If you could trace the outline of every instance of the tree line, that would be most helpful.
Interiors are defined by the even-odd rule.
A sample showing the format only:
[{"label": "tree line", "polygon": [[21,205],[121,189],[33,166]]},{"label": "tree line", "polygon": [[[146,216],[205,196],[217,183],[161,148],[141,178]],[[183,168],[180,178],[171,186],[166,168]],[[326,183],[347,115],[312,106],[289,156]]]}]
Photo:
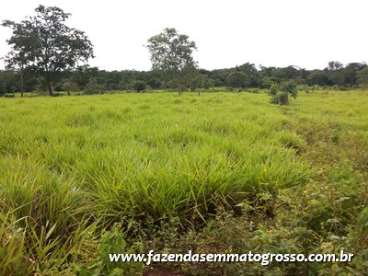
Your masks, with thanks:
[{"label": "tree line", "polygon": [[35,15],[26,18],[20,22],[8,20],[3,21],[2,26],[12,29],[12,35],[7,41],[11,49],[5,58],[6,70],[0,71],[0,94],[6,94],[16,92],[46,91],[53,96],[55,91],[69,92],[74,91],[83,91],[87,94],[100,93],[105,91],[124,90],[144,91],[150,89],[169,89],[181,92],[188,90],[198,90],[219,87],[225,87],[238,90],[254,88],[271,88],[291,81],[297,85],[329,87],[351,87],[366,86],[368,82],[368,66],[364,63],[351,63],[344,65],[337,61],[330,61],[325,69],[308,70],[294,66],[282,67],[284,68],[259,66],[249,63],[231,68],[212,70],[201,69],[193,58],[192,54],[197,48],[195,43],[186,35],[180,34],[173,28],[166,28],[160,33],[149,38],[146,46],[151,55],[152,69],[148,71],[125,70],[119,71],[108,71],[88,66],[88,60],[94,57],[93,45],[84,32],[66,25],[67,20],[71,15],[56,7],[47,7],[40,5],[35,10]]}]

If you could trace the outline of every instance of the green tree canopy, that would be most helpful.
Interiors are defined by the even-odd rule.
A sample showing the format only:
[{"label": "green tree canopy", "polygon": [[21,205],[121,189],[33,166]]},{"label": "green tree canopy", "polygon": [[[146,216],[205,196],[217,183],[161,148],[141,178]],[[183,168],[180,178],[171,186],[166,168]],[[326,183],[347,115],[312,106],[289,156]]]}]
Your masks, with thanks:
[{"label": "green tree canopy", "polygon": [[93,46],[83,31],[68,27],[65,23],[71,14],[66,13],[61,9],[57,7],[47,7],[40,5],[35,10],[36,14],[23,20],[18,23],[13,21],[7,20],[2,23],[3,26],[8,27],[12,29],[12,35],[8,42],[11,47],[11,50],[7,57],[7,62],[9,66],[31,67],[35,69],[43,75],[50,95],[53,93],[53,83],[60,72],[74,68],[80,61],[86,62],[91,57],[93,57]]},{"label": "green tree canopy", "polygon": [[191,41],[187,35],[181,34],[178,33],[175,28],[165,28],[164,31],[157,35],[151,37],[148,41],[147,47],[149,50],[151,55],[152,69],[167,72],[178,72],[182,71],[185,67],[196,67],[196,63],[192,56],[193,50],[197,49],[194,41]]},{"label": "green tree canopy", "polygon": [[244,72],[239,71],[235,71],[230,73],[229,74],[227,77],[227,85],[230,87],[239,89],[242,88],[246,87],[247,83],[249,82],[249,78],[248,77]]},{"label": "green tree canopy", "polygon": [[357,80],[359,85],[362,86],[366,86],[364,87],[368,86],[368,67],[363,68],[365,69],[360,70],[357,74]]},{"label": "green tree canopy", "polygon": [[163,73],[166,82],[178,89],[179,93],[190,87],[191,81],[197,70],[197,64],[194,60],[192,55],[194,50],[196,50],[196,46],[195,42],[190,40],[188,36],[177,32],[175,28],[165,28],[164,31],[157,35],[151,37],[148,41],[147,47],[149,50],[151,55],[152,69]]}]

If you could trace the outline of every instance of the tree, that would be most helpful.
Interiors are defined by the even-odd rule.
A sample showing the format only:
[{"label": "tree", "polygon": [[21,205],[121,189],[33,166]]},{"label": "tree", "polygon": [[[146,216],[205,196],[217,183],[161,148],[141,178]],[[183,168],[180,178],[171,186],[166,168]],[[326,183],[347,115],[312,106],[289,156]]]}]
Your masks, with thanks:
[{"label": "tree", "polygon": [[310,72],[306,80],[309,85],[318,85],[323,86],[330,85],[330,81],[328,76],[328,72],[320,70],[314,70]]},{"label": "tree", "polygon": [[93,79],[90,79],[84,88],[84,93],[87,94],[98,94],[103,93],[104,88],[96,79],[92,78]]},{"label": "tree", "polygon": [[71,15],[66,13],[61,9],[57,7],[47,7],[40,5],[35,9],[36,15],[28,17],[19,23],[7,20],[3,22],[3,26],[8,27],[12,29],[12,35],[8,42],[12,49],[8,56],[8,64],[16,64],[25,67],[32,67],[42,74],[46,82],[49,94],[53,95],[53,85],[62,71],[72,69],[77,65],[79,61],[86,61],[93,56],[93,47],[84,32],[67,26],[65,22]]},{"label": "tree", "polygon": [[329,64],[328,65],[327,69],[331,71],[333,71],[338,70],[343,68],[343,64],[338,61],[331,61],[327,63]]},{"label": "tree", "polygon": [[0,80],[0,96],[4,95],[7,91],[6,90],[6,82],[1,79]]},{"label": "tree", "polygon": [[357,74],[357,81],[360,86],[367,87],[368,85],[368,67],[363,68],[365,69],[360,70]]},{"label": "tree", "polygon": [[161,83],[160,79],[156,78],[152,78],[148,80],[147,84],[153,89],[157,89],[161,88],[162,83]]},{"label": "tree", "polygon": [[342,72],[344,76],[344,85],[347,86],[356,86],[358,83],[358,72],[364,68],[366,67],[366,65],[362,63],[353,62],[346,65],[344,69],[342,69]]},{"label": "tree", "polygon": [[229,87],[239,89],[244,88],[249,80],[246,74],[240,71],[234,71],[236,72],[231,72],[227,77],[227,83]]},{"label": "tree", "polygon": [[255,87],[259,86],[261,82],[260,78],[259,73],[254,64],[248,63],[246,63],[242,65],[237,67],[237,71],[238,70],[242,72],[246,75],[246,79],[244,83],[244,87]]},{"label": "tree", "polygon": [[190,81],[188,81],[188,75],[191,75],[196,69],[197,65],[192,56],[193,51],[196,50],[195,42],[190,40],[188,36],[177,32],[175,28],[165,28],[163,32],[150,38],[146,46],[149,50],[151,55],[152,69],[155,71],[159,71],[167,76],[166,82],[173,81],[178,84],[179,87],[190,87]]},{"label": "tree", "polygon": [[70,96],[72,90],[73,91],[78,91],[80,89],[77,83],[74,81],[70,79],[67,79],[63,81],[62,85],[62,89],[67,92],[68,96]]},{"label": "tree", "polygon": [[146,85],[145,82],[138,80],[133,84],[133,88],[138,92],[142,92],[146,89]]},{"label": "tree", "polygon": [[186,66],[191,65],[195,65],[192,53],[196,48],[195,42],[189,40],[188,35],[178,34],[175,28],[165,28],[163,32],[157,35],[151,37],[148,41],[147,47],[149,50],[151,55],[152,69],[161,71],[170,72],[177,72],[183,70]]},{"label": "tree", "polygon": [[33,40],[34,34],[30,33],[31,29],[26,28],[26,24],[17,24],[11,21],[5,20],[1,26],[13,28],[13,36],[7,41],[11,48],[10,52],[8,54],[4,59],[8,70],[14,70],[19,72],[20,82],[20,89],[21,95],[23,98],[24,90],[24,73],[26,65],[29,59],[32,59],[32,50]]},{"label": "tree", "polygon": [[71,71],[72,75],[71,77],[74,82],[76,82],[80,89],[84,89],[86,87],[90,80],[95,79],[97,78],[98,72],[98,68],[96,67],[90,67],[87,65],[83,65],[85,66],[78,66],[72,73]]}]

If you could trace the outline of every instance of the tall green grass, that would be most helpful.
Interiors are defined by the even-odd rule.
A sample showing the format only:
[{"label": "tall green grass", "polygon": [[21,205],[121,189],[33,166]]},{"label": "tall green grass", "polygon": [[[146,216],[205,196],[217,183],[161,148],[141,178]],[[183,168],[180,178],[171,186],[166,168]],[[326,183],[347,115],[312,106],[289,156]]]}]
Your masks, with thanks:
[{"label": "tall green grass", "polygon": [[[297,185],[306,181],[308,174],[308,166],[299,160],[294,151],[284,147],[280,139],[284,132],[282,123],[289,118],[280,114],[278,110],[267,104],[265,95],[249,95],[207,94],[200,98],[192,95],[179,96],[163,93],[143,95],[121,95],[57,98],[38,98],[22,100],[4,101],[2,124],[3,133],[0,143],[1,152],[4,157],[2,169],[6,171],[2,178],[4,185],[3,195],[10,200],[6,204],[10,209],[23,204],[28,205],[18,212],[30,213],[22,210],[32,209],[32,201],[36,196],[54,199],[55,206],[48,202],[45,207],[50,220],[55,219],[54,208],[58,211],[68,209],[68,214],[85,208],[95,216],[105,218],[112,222],[129,218],[146,217],[159,220],[165,217],[178,216],[185,219],[194,214],[204,218],[216,209],[216,205],[231,198],[235,202],[264,190],[276,191],[278,187]],[[45,210],[37,208],[43,215],[36,213],[34,217],[45,216]],[[63,222],[69,224],[66,217]],[[62,228],[61,222],[56,222]]]},{"label": "tall green grass", "polygon": [[[37,264],[58,252],[68,252],[66,256],[84,255],[79,244],[90,243],[94,246],[97,237],[91,234],[86,241],[81,237],[88,227],[110,228],[114,223],[118,223],[129,233],[133,234],[166,220],[177,218],[183,230],[189,225],[200,227],[217,213],[218,208],[234,209],[245,200],[254,200],[265,193],[276,195],[281,190],[308,183],[316,172],[309,159],[302,158],[309,142],[308,129],[317,121],[320,126],[337,123],[345,130],[355,131],[364,136],[368,130],[367,117],[361,99],[368,97],[364,94],[345,93],[324,95],[320,93],[303,95],[289,107],[280,107],[269,104],[268,96],[264,94],[205,93],[199,96],[190,93],[179,96],[169,93],[100,95],[96,96],[46,97],[0,99],[0,204],[1,216],[0,239],[7,240],[5,231],[19,231],[10,242],[5,240],[5,249],[19,238],[19,249]],[[332,139],[345,139],[346,132],[336,130],[331,135]],[[58,265],[70,262],[67,258],[57,255]],[[18,251],[6,255],[14,255],[14,262],[19,263]],[[42,271],[42,267],[33,264],[33,269]]]}]

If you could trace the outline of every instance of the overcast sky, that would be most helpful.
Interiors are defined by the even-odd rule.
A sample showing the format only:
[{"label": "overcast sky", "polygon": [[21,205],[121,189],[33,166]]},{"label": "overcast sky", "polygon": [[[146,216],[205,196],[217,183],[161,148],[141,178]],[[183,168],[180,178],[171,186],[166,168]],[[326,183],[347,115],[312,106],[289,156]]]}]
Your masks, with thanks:
[{"label": "overcast sky", "polygon": [[[119,70],[126,69],[149,70],[151,65],[147,49],[143,46],[149,37],[158,33],[165,27],[175,27],[180,33],[184,33],[197,43],[198,50],[195,57],[201,68],[210,69],[230,67],[248,62],[270,66],[281,66],[294,65],[309,69],[316,68],[324,68],[329,60],[338,60],[344,63],[368,61],[368,0],[206,0],[107,0],[103,1],[71,0],[1,0],[0,9],[0,19],[21,20],[24,16],[31,15],[38,4],[59,6],[72,14],[68,25],[85,31],[95,46],[95,59],[91,60],[90,64],[106,70]],[[6,43],[10,33],[7,29],[0,27],[0,56],[4,56],[9,49]],[[0,69],[4,64],[0,62]]]}]

